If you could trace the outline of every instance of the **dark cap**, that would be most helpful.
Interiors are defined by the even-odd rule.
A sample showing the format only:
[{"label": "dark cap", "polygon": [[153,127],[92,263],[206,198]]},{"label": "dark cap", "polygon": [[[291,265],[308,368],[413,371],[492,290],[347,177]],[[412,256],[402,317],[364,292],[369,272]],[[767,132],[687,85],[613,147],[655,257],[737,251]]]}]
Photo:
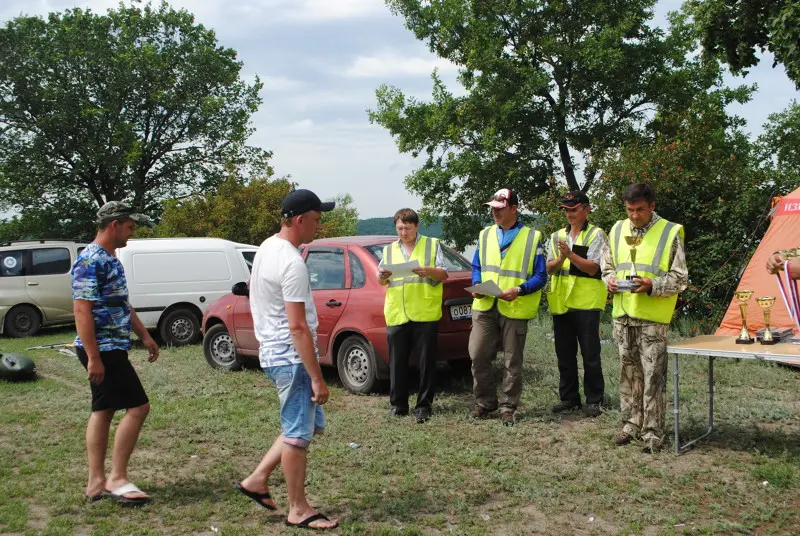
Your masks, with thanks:
[{"label": "dark cap", "polygon": [[143,214],[135,213],[133,208],[129,205],[120,201],[109,201],[100,208],[97,213],[97,223],[109,222],[114,220],[129,219],[133,220],[137,224],[152,227],[153,223],[149,217]]},{"label": "dark cap", "polygon": [[589,205],[590,203],[589,199],[586,194],[580,191],[569,191],[561,200],[558,208],[572,208],[582,204],[585,204]]},{"label": "dark cap", "polygon": [[519,204],[518,195],[506,187],[497,191],[488,202],[484,203],[484,205],[499,209],[511,206],[515,206]]},{"label": "dark cap", "polygon": [[333,210],[335,206],[335,202],[322,202],[317,195],[309,190],[303,189],[299,189],[292,192],[283,199],[282,206],[282,214],[285,218],[289,218],[311,211],[327,212]]}]

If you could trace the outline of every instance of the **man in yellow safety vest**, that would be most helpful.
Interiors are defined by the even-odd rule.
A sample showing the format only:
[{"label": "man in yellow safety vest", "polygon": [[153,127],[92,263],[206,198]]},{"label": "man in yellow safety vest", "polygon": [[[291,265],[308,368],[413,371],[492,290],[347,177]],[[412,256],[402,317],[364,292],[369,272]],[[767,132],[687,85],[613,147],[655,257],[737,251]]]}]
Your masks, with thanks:
[{"label": "man in yellow safety vest", "polygon": [[[437,326],[442,314],[443,281],[449,278],[438,239],[418,235],[419,217],[413,209],[403,208],[394,215],[394,222],[399,240],[385,246],[379,271],[379,280],[382,285],[388,286],[385,299],[384,312],[386,322],[390,357],[390,415],[403,416],[408,414],[409,381],[409,358],[414,345],[418,348],[420,381],[415,410],[416,423],[427,422],[431,415],[435,388],[435,370],[437,354]],[[404,277],[392,277],[391,266],[417,260],[420,267],[414,269],[415,276]]]},{"label": "man in yellow safety vest", "polygon": [[554,414],[582,408],[579,386],[577,354],[579,344],[583,362],[583,385],[586,403],[583,409],[586,417],[595,417],[600,414],[604,393],[604,380],[601,363],[601,349],[599,332],[600,314],[605,308],[608,292],[601,278],[600,267],[603,246],[608,242],[603,230],[587,222],[591,209],[588,197],[582,191],[571,191],[561,201],[559,208],[565,212],[568,222],[567,226],[553,233],[548,244],[547,270],[551,278],[547,294],[549,308],[553,318],[554,340],[560,378],[559,387],[560,402],[552,408]]},{"label": "man in yellow safety vest", "polygon": [[[494,282],[502,292],[498,297],[473,294],[473,324],[468,347],[472,362],[474,405],[471,415],[475,418],[485,418],[499,408],[503,425],[514,425],[514,415],[519,403],[522,387],[522,372],[523,354],[529,320],[535,317],[547,278],[541,233],[523,225],[518,219],[518,195],[505,187],[497,192],[486,205],[490,207],[495,224],[484,229],[480,234],[472,265],[472,284]],[[498,341],[502,345],[505,367],[501,395],[498,401],[491,363],[497,355]]]},{"label": "man in yellow safety vest", "polygon": [[[620,398],[623,427],[614,437],[616,445],[626,445],[639,436],[644,442],[644,452],[652,453],[662,449],[665,430],[667,363],[667,346],[669,327],[677,301],[677,294],[687,288],[688,272],[685,258],[683,226],[663,219],[655,213],[655,195],[649,183],[630,184],[623,194],[628,219],[616,222],[609,234],[609,245],[604,248],[601,267],[603,279],[613,296],[614,337],[621,359]],[[628,245],[628,237],[639,238],[639,245]],[[635,256],[631,254],[632,246],[636,250]],[[623,283],[633,286],[629,291]]]}]

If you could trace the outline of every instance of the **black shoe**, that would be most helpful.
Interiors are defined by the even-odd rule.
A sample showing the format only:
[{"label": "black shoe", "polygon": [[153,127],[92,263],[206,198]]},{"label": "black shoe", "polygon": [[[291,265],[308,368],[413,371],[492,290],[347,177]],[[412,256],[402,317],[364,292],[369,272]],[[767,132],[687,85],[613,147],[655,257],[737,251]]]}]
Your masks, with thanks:
[{"label": "black shoe", "polygon": [[408,408],[403,408],[395,406],[391,406],[390,411],[390,416],[394,416],[398,417],[407,416],[409,412]]},{"label": "black shoe", "polygon": [[598,417],[602,412],[601,408],[599,404],[586,404],[583,408],[584,416],[591,418]]},{"label": "black shoe", "polygon": [[579,401],[562,401],[557,404],[551,408],[552,413],[561,413],[578,409],[581,409],[582,405]]},{"label": "black shoe", "polygon": [[430,419],[431,415],[431,409],[426,407],[416,408],[415,413],[416,419],[416,423],[421,424],[425,423],[426,421]]}]

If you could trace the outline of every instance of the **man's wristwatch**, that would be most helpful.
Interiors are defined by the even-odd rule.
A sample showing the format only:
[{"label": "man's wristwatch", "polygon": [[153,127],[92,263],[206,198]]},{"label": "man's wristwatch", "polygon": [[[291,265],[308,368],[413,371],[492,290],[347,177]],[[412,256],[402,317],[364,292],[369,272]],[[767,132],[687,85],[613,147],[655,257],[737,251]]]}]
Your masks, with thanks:
[{"label": "man's wristwatch", "polygon": [[525,294],[525,290],[523,285],[519,285],[518,288],[519,291],[518,296],[524,296]]}]

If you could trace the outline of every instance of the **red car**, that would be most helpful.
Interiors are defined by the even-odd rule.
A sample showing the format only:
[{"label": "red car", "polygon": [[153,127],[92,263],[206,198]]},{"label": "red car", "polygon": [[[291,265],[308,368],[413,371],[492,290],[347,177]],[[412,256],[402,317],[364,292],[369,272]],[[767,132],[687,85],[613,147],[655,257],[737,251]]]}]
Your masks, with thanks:
[{"label": "red car", "polygon": [[[321,364],[337,367],[340,378],[347,389],[355,393],[366,393],[372,390],[377,380],[389,378],[387,332],[383,311],[386,288],[378,283],[377,270],[384,246],[396,240],[394,236],[356,236],[315,240],[301,248],[308,270],[319,321],[317,336]],[[223,296],[207,308],[202,321],[204,353],[209,364],[218,369],[239,370],[247,358],[257,358],[258,350],[249,303],[247,284],[243,282],[234,286],[233,293]],[[443,251],[450,277],[444,283],[443,316],[439,323],[438,351],[440,360],[446,360],[462,370],[469,366],[468,341],[471,324],[471,298],[464,289],[471,284],[471,264],[452,249],[444,247]]]}]

